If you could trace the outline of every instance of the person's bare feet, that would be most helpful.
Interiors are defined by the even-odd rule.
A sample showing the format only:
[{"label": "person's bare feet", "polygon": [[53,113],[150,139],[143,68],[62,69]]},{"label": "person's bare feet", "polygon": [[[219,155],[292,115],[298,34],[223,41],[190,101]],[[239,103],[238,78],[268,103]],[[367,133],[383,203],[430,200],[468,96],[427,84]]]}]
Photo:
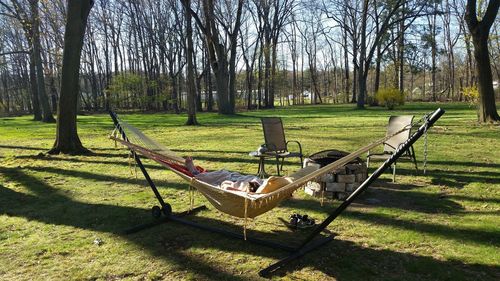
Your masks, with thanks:
[{"label": "person's bare feet", "polygon": [[199,172],[196,168],[193,161],[192,157],[188,156],[189,157],[185,157],[185,165],[188,169],[193,175],[199,174]]}]

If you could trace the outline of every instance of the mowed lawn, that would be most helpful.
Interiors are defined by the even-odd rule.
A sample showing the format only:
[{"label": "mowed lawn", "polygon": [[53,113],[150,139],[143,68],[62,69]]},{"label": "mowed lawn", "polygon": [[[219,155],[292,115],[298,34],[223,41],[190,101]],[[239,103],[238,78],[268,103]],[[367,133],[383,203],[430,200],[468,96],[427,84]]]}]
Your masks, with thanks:
[{"label": "mowed lawn", "polygon": [[[500,129],[498,125],[477,125],[475,110],[466,104],[409,104],[394,111],[377,108],[356,111],[352,105],[304,106],[249,112],[227,117],[212,113],[199,113],[198,118],[202,126],[184,127],[186,116],[169,114],[123,114],[123,119],[183,156],[191,155],[199,165],[212,170],[223,168],[253,174],[257,171],[257,160],[247,155],[263,143],[260,116],[282,116],[288,140],[300,140],[307,155],[329,148],[351,151],[384,136],[388,115],[411,114],[420,116],[441,106],[447,111],[429,134],[427,175],[415,171],[409,161],[398,164],[397,183],[392,183],[390,172],[386,173],[327,229],[337,235],[334,241],[276,273],[272,279],[299,280],[500,280]],[[31,121],[31,117],[0,118],[0,280],[255,280],[259,270],[284,257],[286,253],[172,223],[168,223],[131,235],[122,234],[124,230],[138,224],[152,221],[149,209],[157,203],[139,170],[135,170],[126,150],[107,138],[113,127],[108,115],[78,116],[79,131],[82,142],[95,153],[88,156],[51,156],[43,154],[52,146],[55,136],[55,125]],[[332,200],[321,206],[318,199],[310,197],[299,189],[292,198],[273,210],[249,222],[249,235],[294,244],[308,234],[308,230],[291,232],[279,221],[293,213],[306,213],[320,221],[340,203]],[[189,187],[172,173],[150,161],[144,161],[164,197],[177,212],[189,209]],[[214,211],[200,194],[196,194],[195,205],[205,204],[210,208],[188,218],[213,226],[242,232],[243,221]],[[423,138],[415,144],[419,167],[423,164]],[[297,159],[284,167],[288,173],[298,169]],[[269,172],[276,171],[270,162],[267,166]]]}]

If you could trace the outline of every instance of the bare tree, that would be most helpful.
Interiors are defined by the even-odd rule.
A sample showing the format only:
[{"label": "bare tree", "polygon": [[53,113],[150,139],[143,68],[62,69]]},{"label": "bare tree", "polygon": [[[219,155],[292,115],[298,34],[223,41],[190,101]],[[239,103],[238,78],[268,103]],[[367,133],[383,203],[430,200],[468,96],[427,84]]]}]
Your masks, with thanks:
[{"label": "bare tree", "polygon": [[485,122],[500,121],[500,117],[496,109],[490,58],[488,47],[488,40],[491,27],[493,24],[497,15],[500,5],[500,1],[496,0],[490,0],[485,13],[481,20],[478,19],[477,12],[477,0],[467,0],[465,17],[469,30],[471,34],[474,47],[474,55],[476,62],[476,71],[478,79],[479,103],[479,122]]},{"label": "bare tree", "polygon": [[[225,4],[216,7],[213,0],[201,0],[204,20],[192,9],[188,7],[199,28],[205,36],[205,41],[211,66],[215,74],[218,102],[218,111],[222,114],[234,114],[235,110],[236,82],[236,68],[237,44],[238,34],[240,30],[243,5],[244,0],[226,0]],[[222,41],[224,38],[228,38],[227,42]],[[233,2],[236,2],[235,6]]]},{"label": "bare tree", "polygon": [[4,1],[0,1],[0,5],[4,7],[8,12],[6,15],[17,19],[21,24],[30,47],[30,52],[31,68],[30,72],[32,95],[35,106],[35,120],[39,119],[37,107],[38,102],[40,103],[42,111],[42,116],[41,120],[45,122],[55,122],[48,99],[45,88],[45,84],[43,68],[41,59],[40,26],[40,18],[39,13],[38,0],[29,0],[29,3],[24,3],[17,0],[10,0],[10,5]]},{"label": "bare tree", "polygon": [[185,125],[198,125],[196,117],[196,103],[195,99],[196,95],[195,78],[195,72],[193,62],[193,56],[194,52],[193,41],[192,18],[189,11],[191,6],[190,0],[183,0],[184,4],[185,15],[186,21],[186,48],[187,70],[187,105],[188,119]]},{"label": "bare tree", "polygon": [[61,94],[58,107],[57,130],[56,139],[54,147],[48,152],[52,154],[67,153],[77,154],[89,152],[82,145],[77,132],[77,105],[79,90],[79,82],[80,60],[81,53],[88,16],[94,2],[93,0],[68,0],[67,19],[64,40],[64,47],[62,73]]}]

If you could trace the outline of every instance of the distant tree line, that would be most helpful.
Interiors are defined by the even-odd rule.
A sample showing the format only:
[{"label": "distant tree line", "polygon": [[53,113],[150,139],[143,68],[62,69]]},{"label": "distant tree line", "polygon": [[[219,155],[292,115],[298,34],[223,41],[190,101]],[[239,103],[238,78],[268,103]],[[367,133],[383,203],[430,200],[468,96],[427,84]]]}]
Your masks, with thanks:
[{"label": "distant tree line", "polygon": [[[472,98],[465,93],[477,87],[481,119],[485,121],[497,119],[493,81],[500,82],[500,29],[497,16],[499,1],[427,0],[135,0],[96,0],[89,15],[81,57],[78,100],[79,109],[93,112],[103,110],[110,106],[121,109],[167,111],[178,113],[185,110],[189,113],[190,124],[196,124],[196,111],[216,111],[229,115],[240,109],[255,109],[272,108],[277,105],[332,103],[356,103],[359,108],[376,104],[375,94],[382,88],[395,88],[405,94],[407,100],[441,101],[461,101]],[[0,111],[4,113],[31,113],[36,120],[52,122],[61,94],[64,36],[68,6],[64,0],[0,0]]]}]

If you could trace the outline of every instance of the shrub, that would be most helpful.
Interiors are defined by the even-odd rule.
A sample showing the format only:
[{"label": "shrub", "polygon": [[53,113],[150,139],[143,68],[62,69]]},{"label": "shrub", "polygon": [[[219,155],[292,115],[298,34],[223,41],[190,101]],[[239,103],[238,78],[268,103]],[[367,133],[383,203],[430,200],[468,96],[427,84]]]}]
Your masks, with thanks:
[{"label": "shrub", "polygon": [[400,92],[398,89],[392,88],[383,88],[378,91],[375,96],[376,99],[380,105],[384,105],[385,106],[390,110],[395,109],[393,108],[397,105],[403,105],[404,103],[404,93]]},{"label": "shrub", "polygon": [[470,104],[475,105],[478,103],[479,99],[479,93],[477,88],[475,87],[465,87],[467,88],[463,88],[463,95],[465,100],[470,103]]}]

